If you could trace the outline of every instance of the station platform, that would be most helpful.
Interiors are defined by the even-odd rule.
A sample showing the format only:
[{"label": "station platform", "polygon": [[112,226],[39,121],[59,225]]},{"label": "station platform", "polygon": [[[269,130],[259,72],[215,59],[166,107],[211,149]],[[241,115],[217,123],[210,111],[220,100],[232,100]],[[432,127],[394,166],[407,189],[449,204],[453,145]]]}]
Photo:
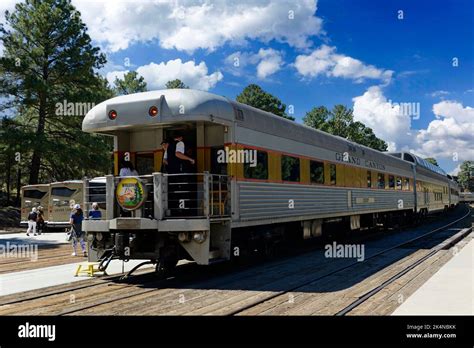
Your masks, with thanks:
[{"label": "station platform", "polygon": [[472,238],[469,243],[466,245],[455,255],[425,283],[418,289],[399,307],[391,315],[474,315],[474,241]]},{"label": "station platform", "polygon": [[[77,266],[82,262],[63,265],[54,266],[11,273],[3,274],[0,275],[0,296],[8,295],[25,291],[34,290],[57,285],[65,284],[86,279],[88,278],[80,276],[75,277]],[[107,269],[107,274],[112,275],[122,273],[122,260],[112,260]],[[123,263],[124,272],[131,270],[135,266],[142,262],[142,260],[130,260],[129,262]],[[141,270],[146,268],[145,265]]]},{"label": "station platform", "polygon": [[[80,276],[75,276],[78,265],[87,261],[87,258],[78,257],[76,262],[26,270],[0,274],[0,296],[6,295],[58,285],[79,281],[86,279],[88,277]],[[31,235],[27,236],[23,233],[9,233],[0,235],[0,245],[7,245],[9,243],[17,245],[25,245],[30,244],[40,246],[49,246],[49,247],[69,244],[65,239],[66,233],[48,233],[36,236]],[[113,260],[109,265],[107,269],[107,274],[112,275],[127,272],[143,261],[141,260],[131,260],[125,263],[119,260]],[[69,245],[67,248],[69,254]],[[144,265],[143,269],[148,267]]]}]

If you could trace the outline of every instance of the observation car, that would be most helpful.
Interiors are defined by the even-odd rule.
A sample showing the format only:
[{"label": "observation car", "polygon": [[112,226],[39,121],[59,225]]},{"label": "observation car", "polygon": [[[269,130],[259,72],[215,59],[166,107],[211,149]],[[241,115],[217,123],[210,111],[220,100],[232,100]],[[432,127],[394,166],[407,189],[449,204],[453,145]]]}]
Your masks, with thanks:
[{"label": "observation car", "polygon": [[[321,236],[335,224],[354,231],[380,223],[390,224],[444,210],[457,203],[451,190],[458,189],[442,170],[409,153],[383,153],[249,106],[206,92],[189,89],[167,89],[121,96],[102,102],[89,111],[83,121],[83,131],[114,137],[115,175],[105,176],[105,219],[100,221],[84,220],[83,227],[87,232],[90,249],[89,260],[141,259],[156,263],[158,271],[165,271],[175,266],[179,259],[190,259],[201,265],[227,260],[234,256],[254,250],[272,250],[273,246],[292,238],[311,238]],[[159,143],[178,135],[183,135],[187,154],[197,161],[182,174],[161,173],[163,152]],[[119,177],[119,162],[125,158],[134,163],[139,177]],[[92,200],[86,196],[86,204]]]}]

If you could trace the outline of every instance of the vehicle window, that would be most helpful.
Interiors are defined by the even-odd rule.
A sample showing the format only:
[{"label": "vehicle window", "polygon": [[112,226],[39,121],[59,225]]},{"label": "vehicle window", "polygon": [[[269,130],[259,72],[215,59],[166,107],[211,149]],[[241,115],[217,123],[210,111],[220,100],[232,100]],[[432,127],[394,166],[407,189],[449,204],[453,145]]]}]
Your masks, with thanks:
[{"label": "vehicle window", "polygon": [[294,157],[290,156],[282,155],[281,162],[282,180],[285,181],[289,181],[298,182],[300,179],[299,173],[300,169],[300,162],[299,158]]},{"label": "vehicle window", "polygon": [[324,184],[324,163],[315,161],[310,161],[310,178],[312,183],[323,184]]},{"label": "vehicle window", "polygon": [[330,181],[330,185],[336,185],[336,165],[334,164],[330,164],[329,167]]},{"label": "vehicle window", "polygon": [[56,188],[52,188],[51,193],[54,196],[69,197],[73,195],[76,191],[76,190],[65,187],[58,187]]},{"label": "vehicle window", "polygon": [[397,177],[396,180],[396,189],[401,190],[402,188],[402,181],[401,177]]},{"label": "vehicle window", "polygon": [[40,199],[47,193],[45,192],[34,189],[30,189],[28,190],[24,190],[23,195],[24,198],[29,198]]},{"label": "vehicle window", "polygon": [[382,173],[378,173],[377,178],[377,187],[380,189],[384,189],[385,187],[385,175]]},{"label": "vehicle window", "polygon": [[[268,156],[267,152],[263,151],[256,151],[256,161],[256,165],[252,166],[254,164],[245,162],[244,165],[244,178],[259,179],[265,180],[268,179]],[[245,149],[251,151],[255,151],[251,149]]]},{"label": "vehicle window", "polygon": [[153,153],[145,153],[141,154],[136,154],[135,161],[136,165],[136,169],[140,176],[141,175],[151,174],[155,171],[154,168],[154,157]]}]

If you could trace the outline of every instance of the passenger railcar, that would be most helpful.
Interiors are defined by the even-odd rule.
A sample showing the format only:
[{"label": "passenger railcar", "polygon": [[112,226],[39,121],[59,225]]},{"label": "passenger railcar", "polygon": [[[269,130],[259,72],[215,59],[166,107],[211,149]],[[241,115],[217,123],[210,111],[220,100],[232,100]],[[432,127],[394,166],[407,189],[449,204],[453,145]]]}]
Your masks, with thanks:
[{"label": "passenger railcar", "polygon": [[[84,221],[84,228],[88,233],[91,259],[113,258],[153,260],[161,271],[175,265],[179,258],[189,258],[202,265],[229,259],[243,250],[271,247],[275,242],[290,237],[312,238],[323,235],[327,225],[336,223],[353,230],[381,223],[392,223],[406,218],[443,210],[455,202],[450,197],[450,184],[445,173],[408,153],[386,154],[237,102],[210,93],[188,89],[154,91],[115,97],[96,106],[84,117],[83,131],[114,136],[115,175],[106,175],[106,217],[104,221]],[[189,155],[196,159],[196,165],[188,169],[187,175],[161,173],[163,153],[159,146],[163,139],[172,138],[178,134],[183,136]],[[119,177],[119,162],[125,158],[134,162],[140,177]],[[253,154],[256,161],[251,163],[238,154]]]},{"label": "passenger railcar", "polygon": [[472,192],[460,192],[459,197],[459,201],[463,203],[469,203],[467,204],[474,203],[474,193]]},{"label": "passenger railcar", "polygon": [[39,184],[37,185],[29,185],[21,187],[21,211],[20,226],[24,227],[28,226],[28,215],[31,211],[33,207],[43,207],[44,218],[46,225],[49,217],[48,207],[49,197],[49,184]]},{"label": "passenger railcar", "polygon": [[48,209],[50,218],[48,222],[48,228],[63,229],[69,227],[69,220],[72,208],[76,204],[82,204],[83,198],[83,181],[79,180],[70,180],[68,181],[50,183],[50,189]]}]

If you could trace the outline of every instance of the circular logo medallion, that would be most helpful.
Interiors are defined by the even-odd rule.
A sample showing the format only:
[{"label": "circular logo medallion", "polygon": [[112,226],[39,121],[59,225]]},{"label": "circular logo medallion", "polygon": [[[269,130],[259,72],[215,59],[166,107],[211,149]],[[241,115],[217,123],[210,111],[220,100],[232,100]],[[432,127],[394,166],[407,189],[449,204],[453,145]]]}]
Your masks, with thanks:
[{"label": "circular logo medallion", "polygon": [[134,210],[142,206],[145,201],[147,196],[146,187],[138,178],[131,177],[122,179],[118,184],[116,190],[116,198],[120,206],[125,210]]}]

